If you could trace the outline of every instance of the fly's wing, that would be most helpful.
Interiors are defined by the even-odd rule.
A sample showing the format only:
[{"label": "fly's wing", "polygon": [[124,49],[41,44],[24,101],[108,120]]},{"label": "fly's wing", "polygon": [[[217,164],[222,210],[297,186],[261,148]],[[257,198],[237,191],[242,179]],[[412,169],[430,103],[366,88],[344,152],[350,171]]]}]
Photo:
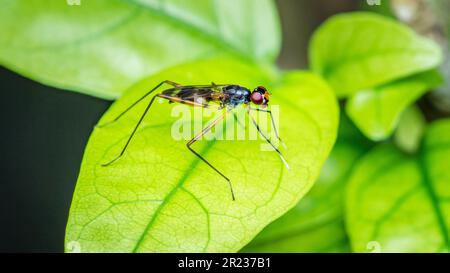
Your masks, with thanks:
[{"label": "fly's wing", "polygon": [[187,101],[191,101],[204,104],[213,103],[220,104],[224,95],[222,90],[225,85],[199,85],[195,86],[183,86],[169,89],[162,92],[165,96],[176,97],[182,100]]}]

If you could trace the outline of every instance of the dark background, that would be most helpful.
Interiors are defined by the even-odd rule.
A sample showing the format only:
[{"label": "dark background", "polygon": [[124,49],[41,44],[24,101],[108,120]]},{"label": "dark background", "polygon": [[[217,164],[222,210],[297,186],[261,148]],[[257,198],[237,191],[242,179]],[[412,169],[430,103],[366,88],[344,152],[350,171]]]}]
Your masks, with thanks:
[{"label": "dark background", "polygon": [[[92,129],[103,113],[109,107],[110,102],[77,93],[64,91],[39,84],[0,67],[0,89],[2,94],[0,116],[2,126],[0,151],[1,155],[0,168],[1,172],[0,209],[0,252],[62,252],[66,223],[72,195],[75,185],[84,149]],[[283,49],[278,62],[282,68],[296,68],[307,67],[306,49],[310,34],[323,20],[334,13],[356,9],[358,0],[321,1],[303,0],[278,0],[283,29]]]}]

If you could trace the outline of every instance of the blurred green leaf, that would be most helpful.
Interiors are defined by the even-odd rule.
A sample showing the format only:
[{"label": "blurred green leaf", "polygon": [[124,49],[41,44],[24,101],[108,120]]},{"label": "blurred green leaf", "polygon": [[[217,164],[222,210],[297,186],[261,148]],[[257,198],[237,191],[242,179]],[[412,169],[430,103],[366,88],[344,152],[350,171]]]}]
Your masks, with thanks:
[{"label": "blurred green leaf", "polygon": [[340,97],[345,97],[353,95],[358,91],[372,88],[415,74],[432,69],[439,65],[442,60],[442,54],[438,45],[431,41],[416,34],[409,28],[389,18],[369,12],[356,12],[337,15],[329,19],[315,32],[310,45],[310,57],[312,69],[327,79]]},{"label": "blurred green leaf", "polygon": [[269,225],[249,244],[241,251],[246,252],[349,252],[350,248],[344,226],[344,192],[351,169],[359,157],[367,150],[369,145],[366,139],[361,137],[357,129],[350,125],[348,119],[342,116],[340,124],[338,140],[324,166],[318,179],[311,190],[293,209]]},{"label": "blurred green leaf", "polygon": [[323,80],[309,72],[291,72],[274,86],[274,77],[257,69],[254,64],[236,60],[214,59],[174,67],[142,81],[125,93],[101,119],[100,123],[109,121],[152,87],[163,80],[168,79],[185,84],[206,84],[212,81],[219,83],[236,83],[250,87],[265,84],[273,94],[270,107],[280,106],[280,135],[289,147],[284,153],[292,169],[287,170],[273,150],[261,151],[262,141],[199,141],[194,148],[232,179],[237,201],[232,201],[227,182],[186,149],[186,141],[177,141],[171,138],[171,127],[175,120],[169,113],[174,106],[191,109],[184,105],[155,104],[123,157],[113,165],[106,167],[101,166],[119,153],[146,105],[144,101],[118,122],[109,126],[95,129],[86,149],[70,212],[66,235],[66,247],[77,241],[83,252],[97,251],[144,252],[228,252],[237,251],[249,242],[262,228],[294,206],[313,184],[335,140],[338,120],[337,104],[333,92]]},{"label": "blurred green leaf", "polygon": [[450,171],[448,167],[448,160],[450,156],[450,118],[432,123],[427,130],[419,152],[413,156],[404,154],[396,149],[391,145],[384,145],[377,148],[363,158],[355,168],[348,186],[346,205],[347,226],[353,250],[359,252],[365,252],[368,244],[376,243],[382,252],[446,252],[450,251],[449,229],[450,225]]},{"label": "blurred green leaf", "polygon": [[291,210],[268,226],[248,245],[241,252],[327,252],[335,250],[340,251],[345,251],[348,249],[347,244],[347,240],[343,223],[342,198],[343,189],[346,182],[346,173],[359,153],[358,148],[348,144],[337,143],[334,148],[329,158],[326,162],[319,178],[310,192]]},{"label": "blurred green leaf", "polygon": [[396,145],[403,151],[407,152],[412,153],[416,152],[420,145],[425,128],[426,124],[426,120],[421,111],[417,106],[411,106],[403,112],[400,118],[399,125],[395,133],[394,140]]},{"label": "blurred green leaf", "polygon": [[399,80],[370,89],[360,91],[351,97],[348,101],[346,107],[346,111],[349,116],[366,136],[375,141],[383,140],[389,137],[397,126],[400,116],[405,109],[430,89],[439,85],[443,81],[436,70],[426,72]]},{"label": "blurred green leaf", "polygon": [[0,64],[27,77],[52,86],[76,91],[108,99],[118,98],[124,90],[142,78],[172,65],[227,52],[263,62],[271,62],[277,57],[280,46],[280,28],[277,12],[273,0],[198,0],[194,1],[174,0],[157,1],[153,0],[106,0],[82,1],[80,6],[70,6],[65,1],[21,0],[3,0],[0,12]]}]

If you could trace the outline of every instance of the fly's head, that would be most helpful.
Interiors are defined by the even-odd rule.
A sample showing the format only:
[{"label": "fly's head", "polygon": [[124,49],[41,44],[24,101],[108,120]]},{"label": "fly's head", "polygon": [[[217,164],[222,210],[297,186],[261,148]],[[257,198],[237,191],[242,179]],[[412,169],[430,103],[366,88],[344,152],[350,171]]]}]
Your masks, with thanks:
[{"label": "fly's head", "polygon": [[269,100],[269,96],[271,95],[267,90],[266,88],[262,86],[259,86],[255,88],[250,95],[250,101],[255,104],[258,105],[262,105],[260,106],[264,108],[267,107]]}]

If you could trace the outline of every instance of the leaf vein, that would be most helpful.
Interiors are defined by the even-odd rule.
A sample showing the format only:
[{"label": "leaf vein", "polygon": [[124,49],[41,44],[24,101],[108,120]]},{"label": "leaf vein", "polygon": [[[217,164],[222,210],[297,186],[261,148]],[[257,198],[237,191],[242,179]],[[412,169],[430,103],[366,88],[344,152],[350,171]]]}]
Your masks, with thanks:
[{"label": "leaf vein", "polygon": [[[150,220],[139,238],[132,252],[137,252],[141,246],[144,241],[146,236],[154,225],[160,213],[179,189],[183,186],[192,172],[186,172],[184,175],[175,186],[168,194],[164,199],[160,205],[153,214]],[[204,155],[207,151],[211,149],[215,142],[215,140],[212,140],[207,143],[201,154]],[[191,164],[191,166],[187,169],[192,170],[200,163],[200,159],[196,158]]]},{"label": "leaf vein", "polygon": [[432,180],[428,171],[426,160],[426,151],[422,148],[419,153],[419,158],[418,162],[421,170],[422,176],[422,181],[424,185],[432,206],[432,208],[435,214],[443,240],[448,249],[450,249],[450,240],[447,226],[445,222],[445,218],[440,205],[436,190],[433,185]]}]

